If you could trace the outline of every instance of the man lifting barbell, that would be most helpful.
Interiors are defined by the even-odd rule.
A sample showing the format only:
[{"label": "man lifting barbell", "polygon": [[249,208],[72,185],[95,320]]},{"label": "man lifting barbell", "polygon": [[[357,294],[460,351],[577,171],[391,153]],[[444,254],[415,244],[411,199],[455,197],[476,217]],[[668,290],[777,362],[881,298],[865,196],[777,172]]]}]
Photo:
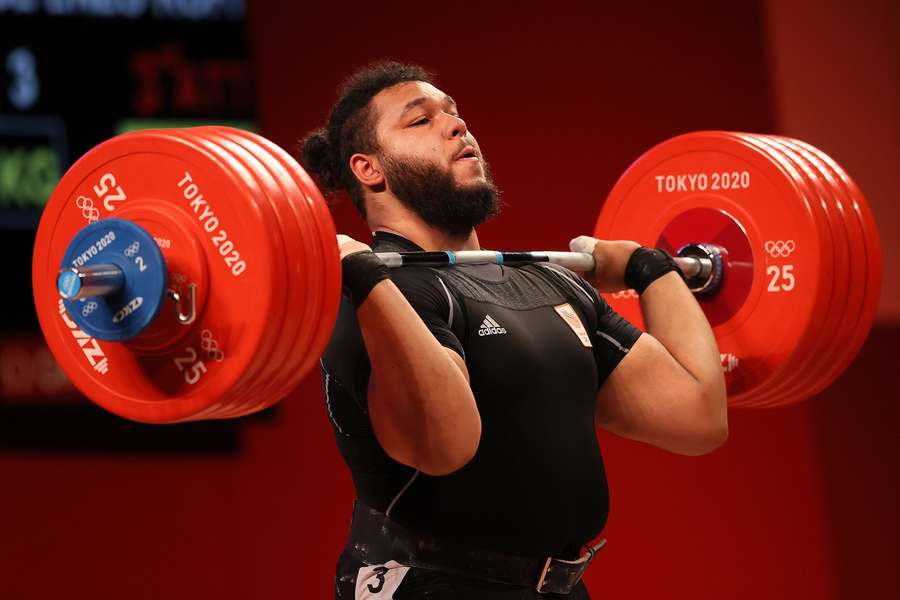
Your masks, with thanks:
[{"label": "man lifting barbell", "polygon": [[[349,190],[376,233],[373,253],[345,238],[339,250],[326,202],[308,173],[280,147],[259,135],[227,127],[136,131],[105,141],[76,161],[61,179],[41,215],[32,266],[35,307],[47,344],[66,375],[91,400],[120,416],[148,423],[234,418],[263,410],[281,400],[322,359],[327,406],[359,493],[349,545],[340,561],[338,589],[345,595],[374,594],[454,593],[469,596],[584,591],[579,579],[600,544],[578,549],[604,526],[609,501],[593,424],[679,453],[694,454],[714,448],[725,436],[721,373],[713,369],[717,345],[730,407],[777,407],[811,397],[832,383],[855,358],[873,325],[883,269],[877,228],[865,197],[846,172],[828,155],[804,142],[775,135],[706,131],[678,135],[647,150],[619,179],[604,202],[592,237],[573,239],[573,252],[497,252],[480,250],[472,228],[496,210],[496,196],[481,152],[452,103],[420,68],[392,65],[365,71],[352,80],[325,130],[308,138],[306,161],[326,188]],[[632,239],[675,255],[649,250],[618,239]],[[588,282],[553,264],[586,273]],[[675,266],[698,302],[686,294]],[[601,302],[594,288],[612,292]]]},{"label": "man lifting barbell", "polygon": [[[719,352],[706,318],[668,255],[628,241],[573,240],[573,248],[593,253],[597,266],[587,281],[562,268],[538,263],[524,266],[477,265],[448,268],[411,267],[391,272],[367,245],[339,235],[345,293],[334,334],[321,363],[325,398],[340,450],[352,473],[357,495],[350,538],[337,567],[336,596],[344,598],[518,598],[563,594],[575,599],[589,597],[580,576],[600,544],[590,546],[605,524],[609,505],[604,469],[594,427],[595,421],[611,432],[685,455],[706,454],[727,438],[727,403]],[[347,190],[374,233],[373,249],[380,252],[481,250],[474,228],[497,212],[498,195],[479,147],[454,103],[420,67],[380,62],[349,78],[325,128],[305,138],[301,160],[326,191]],[[619,291],[631,287],[639,291],[649,331],[643,334],[611,309],[593,290]]]}]

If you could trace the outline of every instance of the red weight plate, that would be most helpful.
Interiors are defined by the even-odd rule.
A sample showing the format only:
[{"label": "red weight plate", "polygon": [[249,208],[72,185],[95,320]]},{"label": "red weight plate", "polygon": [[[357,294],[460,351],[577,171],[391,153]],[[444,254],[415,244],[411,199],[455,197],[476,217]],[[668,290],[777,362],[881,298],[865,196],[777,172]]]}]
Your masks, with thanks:
[{"label": "red weight plate", "polygon": [[[832,242],[827,218],[821,208],[808,180],[803,175],[796,164],[778,151],[747,134],[718,132],[714,134],[750,145],[769,156],[772,161],[777,162],[793,181],[804,197],[810,208],[823,254],[820,258],[818,279],[824,287],[831,278],[833,270],[833,259]],[[820,338],[816,335],[823,322],[829,304],[821,302],[821,290],[811,308],[810,320],[802,335],[791,350],[791,355],[765,386],[732,406],[760,408],[772,399],[774,390],[783,390],[785,381],[794,376],[798,370],[798,366],[808,355],[813,343]],[[766,247],[766,274],[776,277],[777,270],[793,269],[792,252],[778,252],[777,243],[770,249]],[[767,293],[792,294],[797,290],[795,284],[784,275],[785,283],[769,281],[765,289]]]},{"label": "red weight plate", "polygon": [[[37,233],[33,263],[33,283],[38,316],[47,341],[57,359],[77,387],[98,404],[121,416],[144,422],[177,422],[196,418],[223,402],[255,360],[267,326],[257,315],[272,311],[273,248],[264,242],[268,226],[259,208],[247,200],[245,186],[217,156],[189,142],[155,130],[120,135],[91,150],[65,174],[47,205]],[[188,216],[189,224],[205,255],[210,290],[201,314],[177,343],[153,355],[140,354],[124,345],[84,338],[60,309],[54,283],[64,248],[79,229],[92,220],[114,215],[129,204],[141,200],[158,204],[160,212],[176,211]],[[227,353],[222,361],[205,361],[201,354],[202,332],[211,331]],[[244,299],[253,297],[255,313],[247,310]]]},{"label": "red weight plate", "polygon": [[316,361],[324,350],[330,338],[340,303],[341,274],[339,250],[337,245],[335,228],[326,201],[312,179],[296,161],[282,149],[261,137],[258,142],[271,152],[275,157],[283,163],[294,179],[303,194],[306,205],[312,209],[315,216],[314,222],[319,230],[325,264],[330,266],[325,271],[327,279],[323,291],[325,304],[322,317],[318,325],[314,346],[320,350],[316,354]]},{"label": "red weight plate", "polygon": [[297,270],[308,263],[302,251],[304,247],[299,243],[296,223],[279,185],[265,165],[238,140],[223,134],[212,128],[201,128],[193,131],[215,142],[237,157],[255,176],[267,196],[280,230],[277,234],[285,241],[285,277],[277,283],[284,289],[285,304],[282,310],[283,320],[279,335],[273,345],[268,371],[261,377],[262,387],[246,397],[245,401],[236,405],[230,414],[237,416],[255,412],[256,408],[274,400],[292,370],[292,354],[302,352],[296,336],[302,325],[302,308],[296,304],[296,288],[291,282],[301,274]]},{"label": "red weight plate", "polygon": [[[316,328],[311,348],[310,360],[316,361],[325,350],[336,320],[340,299],[340,262],[334,225],[324,199],[312,181],[299,164],[295,161],[281,148],[263,137],[236,130],[237,133],[248,136],[268,152],[282,164],[290,178],[300,191],[299,202],[312,210],[315,218],[311,219],[318,231],[316,238],[320,241],[323,254],[322,264],[326,266],[324,270],[325,282],[321,289],[323,307]],[[294,385],[297,384],[310,367],[305,366],[297,372]]]},{"label": "red weight plate", "polygon": [[[269,292],[272,296],[271,313],[267,315],[260,315],[256,317],[268,325],[253,361],[249,364],[239,381],[233,386],[228,395],[207,410],[195,415],[191,420],[229,418],[231,408],[255,388],[264,378],[261,374],[268,364],[272,341],[280,328],[278,316],[272,319],[271,314],[279,314],[283,300],[280,296],[280,290],[270,288]],[[256,181],[243,165],[223,149],[186,129],[160,131],[160,133],[196,145],[213,154],[235,175],[244,187],[245,202],[252,204],[260,211],[269,233],[275,225],[266,201]],[[213,330],[203,330],[198,341],[201,353],[210,361],[226,356],[229,349],[223,345]],[[283,252],[279,244],[281,240],[268,233],[265,239],[273,245],[272,280],[266,284],[271,288],[280,278],[284,263]]]},{"label": "red weight plate", "polygon": [[[306,184],[296,202],[312,209],[315,217],[312,221],[320,232],[315,238],[320,241],[325,257],[322,264],[335,266],[325,269],[326,283],[320,287],[324,308],[321,316],[316,324],[316,336],[312,345],[312,351],[309,358],[315,361],[324,349],[331,334],[336,316],[339,301],[340,281],[340,273],[337,246],[334,240],[334,227],[323,199],[300,166],[281,149],[264,138],[239,130],[235,132],[253,140],[274,156],[284,167],[291,180]],[[304,365],[297,373],[289,389],[293,388],[310,368]]]},{"label": "red weight plate", "polygon": [[835,283],[841,275],[838,267],[847,260],[839,256],[845,236],[831,220],[832,202],[827,191],[807,163],[789,148],[781,146],[764,136],[740,134],[740,138],[751,143],[756,143],[779,160],[786,161],[788,167],[794,170],[795,176],[807,192],[822,242],[821,249],[822,280],[823,284],[813,309],[812,320],[806,334],[795,349],[795,357],[781,380],[756,397],[754,403],[755,407],[768,407],[780,405],[808,397],[811,379],[815,374],[823,349],[823,344],[832,339],[836,333],[837,325],[833,317],[837,302],[833,300]]},{"label": "red weight plate", "polygon": [[[198,145],[216,156],[234,172],[245,186],[245,202],[254,202],[264,219],[267,227],[265,237],[258,239],[256,243],[267,243],[274,250],[273,278],[265,283],[268,287],[266,291],[272,298],[271,309],[265,313],[257,313],[256,317],[265,323],[266,328],[255,360],[249,365],[244,377],[233,389],[229,401],[218,410],[205,413],[202,418],[229,418],[235,414],[236,408],[257,398],[259,391],[265,387],[276,372],[273,359],[283,328],[287,296],[287,292],[283,284],[288,269],[284,242],[276,216],[257,173],[221,144],[198,131],[191,129],[180,129],[175,135]],[[213,335],[206,344],[211,354],[216,351],[227,352]],[[244,300],[248,305],[249,310],[254,311],[253,296],[247,296]]]},{"label": "red weight plate", "polygon": [[[324,351],[330,339],[339,308],[341,295],[341,264],[336,230],[326,201],[313,180],[299,164],[295,162],[296,167],[293,172],[296,177],[301,189],[305,194],[307,202],[312,208],[316,217],[314,221],[319,228],[326,264],[334,266],[326,270],[327,282],[323,288],[325,308],[324,315],[319,324],[315,346],[319,349],[315,356],[317,361]],[[283,156],[290,158],[287,154],[282,151]]]},{"label": "red weight plate", "polygon": [[830,230],[834,262],[833,275],[828,284],[822,289],[821,304],[829,304],[821,327],[814,331],[813,345],[806,349],[792,376],[780,389],[772,390],[772,398],[763,407],[784,405],[801,401],[811,396],[816,385],[828,368],[832,352],[850,332],[843,317],[849,296],[850,252],[848,237],[833,189],[820,171],[791,144],[774,136],[753,136],[778,149],[800,168],[818,198],[817,204],[824,212]]},{"label": "red weight plate", "polygon": [[318,357],[317,351],[312,346],[323,308],[324,276],[327,266],[323,260],[321,242],[310,211],[290,175],[278,161],[255,141],[255,135],[226,128],[216,128],[221,133],[243,144],[265,163],[281,186],[284,196],[285,226],[293,228],[293,239],[304,246],[310,257],[297,267],[306,277],[304,290],[308,297],[303,317],[302,327],[295,342],[296,349],[291,355],[291,362],[288,366],[286,379],[279,388],[278,392],[266,398],[261,398],[259,403],[245,407],[246,412],[258,410],[272,405],[296,387],[297,379],[310,369]]},{"label": "red weight plate", "polygon": [[[725,273],[718,292],[697,299],[706,314],[731,314],[727,319],[712,326],[724,361],[728,366],[725,378],[732,407],[750,401],[783,371],[811,322],[811,313],[821,286],[820,239],[812,209],[792,173],[761,149],[714,132],[700,132],[680,136],[656,146],[638,159],[617,182],[603,208],[595,228],[595,237],[610,239],[633,239],[645,245],[659,244],[665,230],[668,243],[715,242],[717,235],[736,236],[735,231],[743,232],[752,257],[752,279],[747,293],[735,293],[731,286],[740,282],[741,264]],[[699,209],[726,215],[721,219],[705,219],[709,229],[698,228],[683,234],[693,239],[674,239],[677,232],[667,227],[686,212]],[[639,304],[631,293],[609,296],[610,305],[633,323],[644,326]],[[779,245],[793,248],[791,268],[783,269],[781,262],[774,264],[765,249]],[[792,294],[766,291],[773,285],[788,287]]]},{"label": "red weight plate", "polygon": [[[764,387],[732,406],[757,408],[785,401],[788,393],[784,383],[796,376],[804,367],[808,358],[815,356],[815,348],[830,305],[830,290],[825,294],[819,293],[810,315],[810,321],[803,334],[791,352],[791,356]],[[734,133],[719,132],[714,134],[752,145],[778,163],[793,180],[809,204],[819,238],[821,253],[819,280],[825,290],[832,279],[834,268],[833,243],[831,233],[831,225],[811,182],[798,164],[793,161],[778,149],[766,144],[756,136]],[[784,269],[792,265],[790,256],[785,257],[782,253],[768,251],[767,260],[771,263],[783,262],[783,265],[767,265],[767,274],[772,268]],[[766,288],[767,293],[792,294],[796,288],[792,285],[774,284],[770,281]]]},{"label": "red weight plate", "polygon": [[286,294],[285,319],[280,336],[272,354],[273,365],[276,369],[270,377],[266,378],[264,387],[230,407],[229,417],[238,417],[259,411],[277,396],[278,382],[287,376],[288,364],[298,351],[297,347],[303,343],[296,337],[304,324],[295,310],[300,300],[308,304],[303,289],[293,284],[298,263],[305,264],[309,262],[309,258],[302,253],[303,247],[297,247],[293,240],[294,232],[289,230],[284,221],[280,184],[261,160],[257,153],[249,151],[247,147],[241,144],[222,127],[208,126],[196,130],[227,147],[233,152],[240,155],[243,162],[252,164],[266,190],[270,206],[274,213],[284,242],[287,255],[287,271],[281,282]]},{"label": "red weight plate", "polygon": [[[859,249],[861,241],[864,251],[863,255],[854,253],[851,257],[851,289],[855,294],[862,290],[862,307],[855,325],[851,331],[851,336],[842,356],[832,366],[830,373],[826,375],[814,391],[820,392],[844,371],[855,358],[869,334],[876,314],[881,290],[883,261],[880,240],[874,217],[863,193],[849,176],[831,157],[814,147],[798,140],[792,140],[798,145],[817,157],[825,168],[832,174],[838,184],[836,188],[846,201],[845,207],[848,213],[845,223],[848,228],[852,248]],[[847,318],[852,319],[857,315],[849,314]]]},{"label": "red weight plate", "polygon": [[291,331],[296,329],[298,322],[296,315],[291,310],[290,288],[287,284],[287,272],[297,260],[302,260],[293,247],[289,248],[279,216],[275,208],[271,194],[277,187],[268,172],[258,160],[244,149],[218,134],[213,128],[191,128],[190,133],[217,145],[230,155],[245,168],[245,173],[251,177],[262,194],[259,200],[265,204],[267,213],[271,216],[273,229],[270,233],[271,237],[281,240],[284,249],[279,261],[282,274],[273,284],[279,288],[279,295],[282,302],[272,315],[272,326],[275,330],[265,353],[266,359],[265,365],[255,378],[254,383],[246,392],[236,399],[218,416],[222,418],[233,418],[244,414],[246,406],[261,402],[272,393],[273,382],[282,376],[285,358],[285,354],[289,352],[292,341],[289,337]]},{"label": "red weight plate", "polygon": [[867,287],[865,283],[860,286],[859,281],[865,282],[867,274],[866,245],[861,224],[856,212],[851,208],[852,202],[847,195],[847,191],[834,172],[818,155],[806,149],[801,143],[789,138],[778,138],[781,142],[789,145],[815,166],[834,195],[839,216],[844,226],[848,240],[849,256],[847,272],[847,286],[844,291],[845,301],[843,311],[836,317],[842,325],[840,334],[829,346],[823,358],[825,368],[813,386],[813,393],[818,393],[833,382],[844,369],[841,365],[859,327]]},{"label": "red weight plate", "polygon": [[287,373],[288,377],[280,387],[279,392],[266,401],[263,407],[269,406],[295,388],[300,378],[312,368],[321,350],[314,348],[314,339],[321,321],[321,312],[324,306],[326,271],[329,267],[324,260],[320,235],[310,208],[284,165],[256,141],[257,136],[224,128],[218,128],[223,134],[232,136],[235,141],[243,144],[264,162],[279,183],[283,194],[284,223],[290,228],[293,223],[292,238],[296,244],[303,245],[309,258],[298,266],[293,285],[308,295],[309,299],[304,306],[297,305],[299,315],[302,310],[302,327],[297,337]]},{"label": "red weight plate", "polygon": [[[256,316],[266,327],[255,357],[226,396],[221,397],[218,402],[194,416],[190,420],[222,419],[230,417],[231,408],[256,389],[265,376],[262,372],[269,363],[272,341],[280,329],[279,318],[261,314]],[[196,145],[216,156],[244,186],[244,201],[253,204],[259,210],[269,233],[275,225],[266,201],[257,183],[243,165],[220,147],[194,134],[188,129],[166,129],[158,133]],[[275,281],[279,280],[284,268],[284,258],[280,239],[269,234],[266,238],[272,246],[272,279],[267,282],[271,296],[271,314],[279,315],[283,300],[278,289],[272,289]],[[199,352],[209,361],[224,360],[229,351],[214,330],[207,328],[200,331],[200,336],[197,342]]]},{"label": "red weight plate", "polygon": [[267,218],[269,227],[268,238],[276,240],[279,253],[276,259],[275,271],[280,274],[272,282],[276,299],[272,313],[266,317],[270,322],[271,330],[264,341],[260,356],[259,368],[248,378],[246,386],[233,395],[230,402],[210,418],[236,418],[240,407],[259,398],[277,373],[276,363],[280,358],[277,352],[284,335],[288,292],[282,284],[289,263],[284,237],[270,201],[262,175],[257,172],[253,163],[248,163],[243,156],[234,152],[213,135],[198,128],[182,130],[183,135],[214,148],[230,159],[232,167],[236,169],[240,177],[246,180],[248,187],[248,193],[252,193]]}]

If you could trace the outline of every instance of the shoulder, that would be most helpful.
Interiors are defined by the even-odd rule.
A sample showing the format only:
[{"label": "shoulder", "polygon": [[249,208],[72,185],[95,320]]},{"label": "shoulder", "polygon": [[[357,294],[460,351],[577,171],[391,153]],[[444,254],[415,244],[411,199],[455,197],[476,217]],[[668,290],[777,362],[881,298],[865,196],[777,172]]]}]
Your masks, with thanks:
[{"label": "shoulder", "polygon": [[454,286],[451,282],[441,277],[436,269],[424,267],[403,267],[391,270],[391,280],[414,307],[429,308],[439,310],[443,312],[450,308],[453,303],[453,296]]},{"label": "shoulder", "polygon": [[594,288],[582,277],[576,273],[564,267],[550,263],[534,263],[534,271],[553,281],[559,287],[567,291],[569,296],[574,297],[585,309],[593,309],[602,314],[608,306],[604,300],[599,296]]},{"label": "shoulder", "polygon": [[441,286],[436,270],[428,267],[412,266],[405,266],[391,269],[391,279],[398,287],[421,288],[440,288]]}]

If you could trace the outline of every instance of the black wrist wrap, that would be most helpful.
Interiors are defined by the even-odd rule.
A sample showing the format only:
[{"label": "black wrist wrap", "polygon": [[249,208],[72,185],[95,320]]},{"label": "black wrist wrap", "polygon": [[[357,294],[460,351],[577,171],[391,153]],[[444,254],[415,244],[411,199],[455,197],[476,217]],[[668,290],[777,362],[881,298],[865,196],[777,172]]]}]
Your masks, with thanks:
[{"label": "black wrist wrap", "polygon": [[672,271],[677,271],[683,278],[683,273],[674,260],[667,252],[659,249],[640,247],[633,252],[626,266],[624,277],[626,285],[636,290],[638,294],[642,294],[650,284],[660,277]]},{"label": "black wrist wrap", "polygon": [[361,251],[349,255],[342,259],[342,286],[344,291],[349,297],[354,306],[358,308],[365,300],[376,284],[385,279],[390,279],[390,270],[372,251]]}]

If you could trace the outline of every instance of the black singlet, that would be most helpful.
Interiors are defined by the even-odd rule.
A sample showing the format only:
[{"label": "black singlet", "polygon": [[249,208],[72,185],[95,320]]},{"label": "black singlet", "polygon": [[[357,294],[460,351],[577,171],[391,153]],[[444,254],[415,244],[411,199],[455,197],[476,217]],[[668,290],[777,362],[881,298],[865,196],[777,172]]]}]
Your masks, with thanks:
[{"label": "black singlet", "polygon": [[[370,366],[352,304],[344,297],[332,339],[321,361],[326,405],[340,452],[350,469],[358,498],[410,528],[444,539],[486,549],[529,556],[576,557],[582,545],[597,536],[605,524],[609,507],[607,482],[595,430],[594,409],[598,389],[639,337],[641,332],[613,311],[582,278],[556,266],[536,264],[519,267],[484,265],[441,268],[405,268],[392,270],[392,279],[439,342],[464,357],[482,422],[482,434],[476,456],[460,470],[445,476],[428,476],[391,459],[377,442],[367,413],[366,392]],[[411,241],[378,231],[372,246],[375,251],[421,250]]]}]

